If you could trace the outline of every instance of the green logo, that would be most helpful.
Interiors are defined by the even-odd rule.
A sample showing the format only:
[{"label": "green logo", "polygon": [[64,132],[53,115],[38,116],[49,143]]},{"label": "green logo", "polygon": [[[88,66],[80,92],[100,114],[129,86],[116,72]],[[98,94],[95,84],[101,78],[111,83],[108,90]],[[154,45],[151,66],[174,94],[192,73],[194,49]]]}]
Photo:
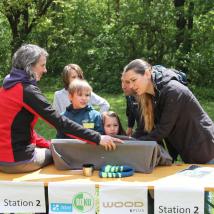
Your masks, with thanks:
[{"label": "green logo", "polygon": [[74,196],[72,202],[73,207],[77,210],[83,213],[90,211],[94,206],[94,199],[92,195],[86,192],[81,192],[75,195]]}]

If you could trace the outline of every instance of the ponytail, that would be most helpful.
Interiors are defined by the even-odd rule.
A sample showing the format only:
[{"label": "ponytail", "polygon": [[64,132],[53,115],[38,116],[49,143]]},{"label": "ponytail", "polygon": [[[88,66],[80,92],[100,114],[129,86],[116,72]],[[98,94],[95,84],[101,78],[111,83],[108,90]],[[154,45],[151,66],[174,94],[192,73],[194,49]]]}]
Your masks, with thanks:
[{"label": "ponytail", "polygon": [[145,126],[144,125],[144,130],[148,132],[151,132],[154,127],[154,111],[153,106],[152,95],[145,93],[137,98],[140,105],[140,116],[141,120],[144,120]]}]

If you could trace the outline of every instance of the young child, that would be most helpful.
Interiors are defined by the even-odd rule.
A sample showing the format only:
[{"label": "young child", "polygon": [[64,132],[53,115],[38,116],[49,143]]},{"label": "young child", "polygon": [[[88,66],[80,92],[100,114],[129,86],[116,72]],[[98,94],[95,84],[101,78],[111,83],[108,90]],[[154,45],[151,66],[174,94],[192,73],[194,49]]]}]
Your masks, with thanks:
[{"label": "young child", "polygon": [[[69,95],[68,96],[71,103],[66,109],[66,111],[61,114],[72,120],[86,128],[92,129],[102,134],[103,134],[103,126],[101,114],[97,111],[91,106],[89,104],[90,97],[92,92],[92,89],[88,82],[84,80],[78,79],[74,79],[70,84],[68,90]],[[62,133],[57,133],[57,138],[69,138]]]},{"label": "young child", "polygon": [[[58,111],[60,113],[65,112],[66,108],[66,107],[70,105],[70,101],[68,98],[68,88],[70,83],[75,79],[84,79],[83,71],[82,70],[79,65],[75,64],[69,64],[65,66],[62,73],[62,79],[64,84],[64,88],[54,93],[54,98],[53,105],[54,109]],[[91,96],[89,102],[90,105],[95,106],[93,105],[99,106],[100,110],[101,113],[105,111],[108,111],[110,107],[109,103],[103,98],[99,96],[93,92],[91,92]]]},{"label": "young child", "polygon": [[126,133],[123,128],[118,115],[115,112],[111,111],[107,111],[109,112],[104,112],[102,115],[103,121],[104,133],[107,135],[126,135]]}]

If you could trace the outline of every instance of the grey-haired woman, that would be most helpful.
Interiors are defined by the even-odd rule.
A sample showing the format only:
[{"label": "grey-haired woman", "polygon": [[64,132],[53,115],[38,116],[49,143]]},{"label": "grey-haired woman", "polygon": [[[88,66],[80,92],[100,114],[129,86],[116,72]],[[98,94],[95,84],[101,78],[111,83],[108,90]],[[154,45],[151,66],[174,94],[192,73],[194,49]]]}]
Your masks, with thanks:
[{"label": "grey-haired woman", "polygon": [[20,47],[14,54],[12,62],[12,69],[3,82],[3,86],[0,90],[0,170],[9,173],[15,173],[32,171],[40,168],[50,163],[52,159],[49,148],[50,143],[38,136],[34,130],[34,127],[39,117],[60,131],[73,138],[77,138],[92,144],[104,146],[106,150],[116,149],[113,141],[122,142],[119,140],[105,135],[101,135],[91,130],[84,128],[65,117],[62,116],[53,109],[39,89],[37,83],[47,71],[46,66],[46,61],[48,54],[44,49],[36,45],[27,44]]}]

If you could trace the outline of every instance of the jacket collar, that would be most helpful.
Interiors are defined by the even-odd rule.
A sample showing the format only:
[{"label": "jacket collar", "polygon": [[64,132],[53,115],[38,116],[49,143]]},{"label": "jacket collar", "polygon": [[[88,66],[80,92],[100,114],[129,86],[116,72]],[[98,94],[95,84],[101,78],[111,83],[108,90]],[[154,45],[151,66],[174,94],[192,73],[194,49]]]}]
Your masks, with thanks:
[{"label": "jacket collar", "polygon": [[89,105],[85,106],[84,108],[78,109],[74,109],[72,103],[67,107],[66,106],[66,111],[74,113],[82,112],[87,111],[93,110],[93,107]]},{"label": "jacket collar", "polygon": [[26,72],[26,71],[20,69],[14,68],[13,67],[9,75],[6,76],[3,82],[3,87],[4,89],[8,89],[12,87],[18,83],[20,83],[31,84],[36,85],[36,81],[35,79],[31,79],[29,75]]}]

